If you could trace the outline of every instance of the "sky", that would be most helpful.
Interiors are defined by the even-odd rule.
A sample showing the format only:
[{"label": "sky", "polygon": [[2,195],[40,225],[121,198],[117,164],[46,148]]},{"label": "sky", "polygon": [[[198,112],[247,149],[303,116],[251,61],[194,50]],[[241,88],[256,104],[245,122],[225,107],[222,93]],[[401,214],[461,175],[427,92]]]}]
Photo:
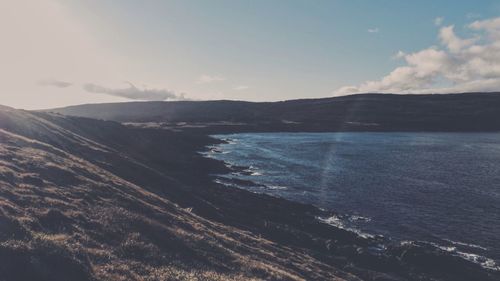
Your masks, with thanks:
[{"label": "sky", "polygon": [[203,100],[224,99],[258,101],[273,101],[290,99],[325,97],[371,92],[408,94],[483,91],[500,91],[500,1],[491,0],[463,1],[429,0],[414,1],[392,0],[301,0],[148,0],[144,1],[118,0],[0,0],[0,104],[27,109],[44,109],[77,104],[147,100]]}]

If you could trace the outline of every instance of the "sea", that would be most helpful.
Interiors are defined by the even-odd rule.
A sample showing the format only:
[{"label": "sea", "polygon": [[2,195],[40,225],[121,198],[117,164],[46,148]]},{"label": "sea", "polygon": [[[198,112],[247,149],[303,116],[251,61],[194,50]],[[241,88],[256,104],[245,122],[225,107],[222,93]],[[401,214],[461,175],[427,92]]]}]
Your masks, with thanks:
[{"label": "sea", "polygon": [[[500,270],[500,133],[391,133],[351,132],[345,133],[247,133],[212,136],[226,142],[209,148],[205,155],[225,162],[228,166],[245,167],[243,171],[219,176],[218,181],[223,184],[303,203],[311,204],[336,214],[331,217],[317,219],[353,231],[361,235],[380,235],[402,243],[413,241],[425,242],[494,270]],[[249,181],[255,184],[236,185],[233,179]]]}]

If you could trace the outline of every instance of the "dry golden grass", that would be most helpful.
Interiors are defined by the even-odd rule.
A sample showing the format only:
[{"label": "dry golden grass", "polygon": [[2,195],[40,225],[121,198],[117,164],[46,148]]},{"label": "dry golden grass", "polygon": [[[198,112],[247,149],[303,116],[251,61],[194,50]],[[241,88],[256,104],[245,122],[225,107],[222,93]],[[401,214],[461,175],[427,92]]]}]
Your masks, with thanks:
[{"label": "dry golden grass", "polygon": [[[249,232],[207,220],[197,215],[189,208],[182,208],[167,199],[152,193],[101,168],[79,157],[48,144],[31,139],[0,129],[0,264],[0,275],[7,280],[99,280],[135,280],[139,281],[166,280],[305,280],[304,274],[334,280],[336,270],[307,255],[273,243]],[[82,138],[84,145],[94,144]],[[107,149],[99,144],[98,149]]]}]

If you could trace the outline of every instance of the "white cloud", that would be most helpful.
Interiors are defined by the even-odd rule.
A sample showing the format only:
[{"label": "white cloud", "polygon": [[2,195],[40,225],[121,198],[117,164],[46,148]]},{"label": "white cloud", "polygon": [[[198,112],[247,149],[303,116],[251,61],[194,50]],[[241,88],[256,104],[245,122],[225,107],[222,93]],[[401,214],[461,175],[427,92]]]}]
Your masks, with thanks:
[{"label": "white cloud", "polygon": [[444,18],[442,17],[436,17],[434,20],[434,24],[437,26],[441,26],[443,24]]},{"label": "white cloud", "polygon": [[238,85],[240,86],[236,86],[232,89],[239,91],[241,91],[249,89],[249,86],[243,85]]},{"label": "white cloud", "polygon": [[396,68],[387,75],[379,80],[365,82],[358,85],[343,87],[335,91],[334,95],[340,95],[369,92],[412,93],[443,93],[477,91],[500,91],[500,17],[481,21],[476,21],[465,27],[475,33],[467,38],[462,38],[455,33],[453,25],[441,27],[439,33],[440,46],[434,46],[412,53],[405,53],[400,51],[393,57],[404,60],[404,65]]},{"label": "white cloud", "polygon": [[373,28],[369,28],[367,31],[370,33],[379,33],[380,31],[381,30],[377,27]]},{"label": "white cloud", "polygon": [[225,81],[227,79],[224,77],[216,75],[211,75],[203,74],[198,78],[197,82],[198,84],[202,84],[209,83]]},{"label": "white cloud", "polygon": [[91,93],[103,94],[135,100],[156,101],[173,100],[177,100],[184,99],[184,94],[177,94],[172,91],[164,89],[153,89],[145,87],[142,90],[131,83],[127,82],[130,86],[126,88],[109,88],[94,84],[90,83],[84,84],[83,87],[84,90]]},{"label": "white cloud", "polygon": [[396,54],[391,57],[394,59],[400,59],[405,57],[406,55],[406,53],[400,50],[396,53]]},{"label": "white cloud", "polygon": [[463,39],[457,36],[454,31],[454,25],[449,25],[451,26],[447,26],[440,29],[439,36],[440,39],[442,44],[446,46],[451,52],[459,52],[465,47],[472,45],[476,40],[477,42],[477,38]]},{"label": "white cloud", "polygon": [[489,36],[491,40],[500,40],[500,17],[498,18],[488,19],[486,20],[476,21],[470,24],[469,27],[474,30],[479,31],[485,31]]}]

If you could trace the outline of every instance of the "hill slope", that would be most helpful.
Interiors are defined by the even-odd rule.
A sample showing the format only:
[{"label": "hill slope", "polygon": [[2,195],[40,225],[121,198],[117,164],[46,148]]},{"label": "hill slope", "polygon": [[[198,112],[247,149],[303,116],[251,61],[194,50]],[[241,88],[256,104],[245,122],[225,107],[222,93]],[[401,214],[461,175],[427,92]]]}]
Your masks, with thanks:
[{"label": "hill slope", "polygon": [[205,136],[187,132],[177,133],[164,130],[136,129],[111,122],[22,111],[0,106],[0,280],[301,280],[496,280],[498,274],[429,246],[416,244],[389,245],[380,250],[381,238],[362,238],[353,233],[321,223],[315,217],[332,215],[312,207],[214,184],[209,174],[226,170],[222,163],[200,157],[197,151],[215,141]]},{"label": "hill slope", "polygon": [[237,101],[189,101],[167,102],[140,102],[105,104],[89,104],[49,110],[49,111],[70,115],[125,122],[165,122],[170,126],[179,126],[179,121],[208,127],[215,131],[368,131],[500,131],[500,93],[466,93],[464,94],[432,95],[409,95],[365,94],[331,98],[302,100],[293,100],[281,102],[256,103]]},{"label": "hill slope", "polygon": [[[309,259],[319,272],[325,265],[301,253],[295,253],[249,233],[205,219],[167,199],[173,190],[193,206],[204,205],[196,202],[196,195],[188,196],[182,184],[159,172],[152,171],[110,147],[68,130],[68,126],[60,127],[62,123],[71,124],[71,120],[58,118],[59,124],[51,122],[51,116],[46,115],[42,117],[19,111],[4,109],[0,112],[0,228],[0,280],[194,280],[201,279],[226,280],[259,278],[294,279],[299,280],[303,274],[285,267],[289,257],[296,256],[296,262]],[[128,161],[139,173],[146,172],[145,176],[157,175],[145,189],[85,159],[88,154],[105,166],[114,165],[121,161]],[[340,280],[335,273],[334,268],[317,275]],[[155,190],[155,180],[161,181],[162,190]],[[103,129],[116,124],[104,123]],[[79,123],[94,122],[79,119]],[[119,173],[130,173],[131,169]],[[310,271],[311,277],[317,274]]]}]

